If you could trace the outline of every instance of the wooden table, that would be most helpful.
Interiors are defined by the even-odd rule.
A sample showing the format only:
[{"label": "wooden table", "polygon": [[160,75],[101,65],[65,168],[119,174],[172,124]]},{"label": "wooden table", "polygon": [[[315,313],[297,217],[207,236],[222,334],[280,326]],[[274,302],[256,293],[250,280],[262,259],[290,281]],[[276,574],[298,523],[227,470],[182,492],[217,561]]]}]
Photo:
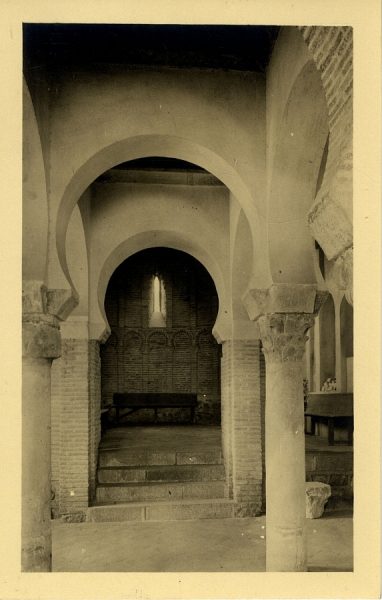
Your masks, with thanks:
[{"label": "wooden table", "polygon": [[322,392],[318,393],[309,393],[307,400],[307,405],[305,411],[305,416],[310,416],[312,419],[312,425],[311,434],[315,436],[316,428],[316,423],[318,418],[326,418],[328,422],[328,443],[330,446],[334,445],[334,430],[335,420],[339,418],[345,418],[347,421],[348,444],[353,446],[353,394],[342,392]]}]

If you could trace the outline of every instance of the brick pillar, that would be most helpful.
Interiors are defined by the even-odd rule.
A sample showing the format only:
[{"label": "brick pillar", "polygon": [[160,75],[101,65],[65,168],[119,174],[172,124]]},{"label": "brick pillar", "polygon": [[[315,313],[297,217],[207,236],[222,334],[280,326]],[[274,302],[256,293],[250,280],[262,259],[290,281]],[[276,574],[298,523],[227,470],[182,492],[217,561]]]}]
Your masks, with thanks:
[{"label": "brick pillar", "polygon": [[60,334],[58,317],[62,309],[71,311],[72,305],[65,293],[49,290],[39,281],[23,281],[22,370],[22,554],[21,559],[22,571],[35,572],[51,571],[51,414],[50,405],[51,399],[50,388],[51,366],[52,360],[60,355]]},{"label": "brick pillar", "polygon": [[224,462],[227,487],[228,497],[233,498],[232,461],[232,410],[233,406],[232,395],[232,364],[233,344],[233,340],[227,340],[222,343],[221,370],[221,419],[222,441],[222,447]]},{"label": "brick pillar", "polygon": [[88,454],[89,486],[89,500],[92,501],[95,495],[97,465],[98,457],[98,448],[101,436],[101,371],[100,344],[98,340],[89,340],[88,367],[89,397],[89,418],[88,441],[89,439]]},{"label": "brick pillar", "polygon": [[228,340],[223,343],[222,370],[221,376],[222,388],[222,440],[229,494],[235,501],[235,515],[241,517],[252,516],[260,514],[262,506],[262,489],[263,481],[261,425],[260,347],[260,340]]},{"label": "brick pillar", "polygon": [[88,323],[86,317],[70,317],[62,327],[62,347],[61,356],[55,363],[52,373],[52,458],[55,501],[54,507],[55,516],[64,516],[69,520],[83,520],[87,509],[89,497],[89,436],[90,422],[89,415],[90,411],[89,390],[89,354]]},{"label": "brick pillar", "polygon": [[100,344],[98,340],[88,339],[89,333],[87,317],[73,316],[62,325],[62,348],[61,357],[56,361],[52,370],[52,479],[54,495],[53,506],[54,516],[62,516],[69,521],[80,521],[84,519],[88,507],[94,496],[96,472],[100,437],[101,377]]}]

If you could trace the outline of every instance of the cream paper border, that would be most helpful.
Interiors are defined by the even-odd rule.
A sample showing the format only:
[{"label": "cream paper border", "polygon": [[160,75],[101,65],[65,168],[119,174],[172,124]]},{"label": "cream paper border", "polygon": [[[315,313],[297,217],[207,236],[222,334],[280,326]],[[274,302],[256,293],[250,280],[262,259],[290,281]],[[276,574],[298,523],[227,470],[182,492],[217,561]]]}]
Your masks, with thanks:
[{"label": "cream paper border", "polygon": [[[0,599],[63,600],[209,598],[375,598],[380,596],[380,346],[381,338],[380,315],[380,182],[381,148],[380,91],[381,77],[380,44],[381,22],[379,0],[92,0],[0,0],[1,127],[0,132],[1,242],[0,246],[1,352],[1,459]],[[20,489],[21,439],[20,412],[21,366],[20,353],[21,205],[21,39],[23,22],[195,23],[206,24],[351,25],[354,29],[354,65],[355,83],[354,106],[354,130],[355,350],[355,466],[354,573],[172,573],[168,574],[54,573],[44,574],[20,573]]]}]

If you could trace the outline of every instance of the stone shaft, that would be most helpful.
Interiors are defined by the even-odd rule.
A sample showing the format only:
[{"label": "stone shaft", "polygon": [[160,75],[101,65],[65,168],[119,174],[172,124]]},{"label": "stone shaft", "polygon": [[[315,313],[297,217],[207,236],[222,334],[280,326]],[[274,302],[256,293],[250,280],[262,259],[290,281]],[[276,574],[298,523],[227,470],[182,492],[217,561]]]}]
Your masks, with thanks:
[{"label": "stone shaft", "polygon": [[22,570],[30,572],[45,572],[51,570],[51,398],[51,364],[53,359],[60,356],[61,348],[61,339],[56,309],[61,308],[58,301],[52,312],[52,301],[57,295],[54,290],[48,290],[41,281],[30,280],[23,283],[22,372],[22,560]]},{"label": "stone shaft", "polygon": [[22,406],[22,552],[22,571],[42,572],[51,570],[51,516],[50,509],[51,493],[50,478],[51,474],[50,457],[50,402],[46,400],[50,398],[50,366],[51,361],[44,358],[32,358],[24,357],[23,361]]},{"label": "stone shaft", "polygon": [[305,314],[274,314],[260,317],[259,321],[266,361],[266,408],[265,415],[266,433],[265,437],[266,471],[267,525],[266,566],[267,571],[306,571],[305,516],[305,459],[303,381],[303,366],[302,361],[307,329],[313,324],[313,316]]}]

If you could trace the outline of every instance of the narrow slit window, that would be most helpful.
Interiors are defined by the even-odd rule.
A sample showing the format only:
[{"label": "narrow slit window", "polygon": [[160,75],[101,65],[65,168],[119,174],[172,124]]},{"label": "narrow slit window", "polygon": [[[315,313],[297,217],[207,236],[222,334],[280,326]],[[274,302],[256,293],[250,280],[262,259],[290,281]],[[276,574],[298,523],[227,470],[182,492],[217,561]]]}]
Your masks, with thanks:
[{"label": "narrow slit window", "polygon": [[153,287],[153,292],[154,296],[153,301],[153,312],[161,312],[161,289],[160,281],[158,276],[154,276]]},{"label": "narrow slit window", "polygon": [[165,296],[165,292],[163,280],[159,275],[154,275],[152,279],[151,288],[150,301],[149,306],[150,304],[149,327],[166,327],[166,315]]}]

